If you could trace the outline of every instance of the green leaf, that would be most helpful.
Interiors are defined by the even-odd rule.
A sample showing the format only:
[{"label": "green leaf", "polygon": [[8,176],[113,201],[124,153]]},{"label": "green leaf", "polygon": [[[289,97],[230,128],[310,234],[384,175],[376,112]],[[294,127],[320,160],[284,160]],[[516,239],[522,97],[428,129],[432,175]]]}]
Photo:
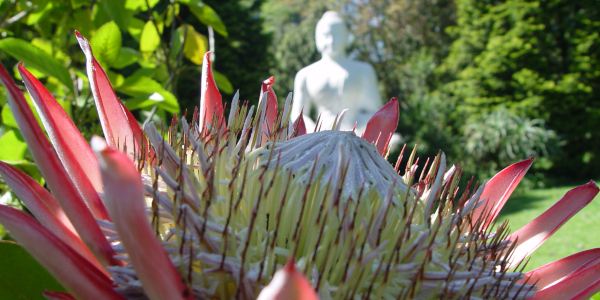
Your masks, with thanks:
[{"label": "green leaf", "polygon": [[177,30],[185,33],[184,49],[183,49],[185,57],[195,64],[200,65],[202,64],[204,54],[208,49],[208,42],[205,36],[199,33],[190,25],[185,24]]},{"label": "green leaf", "polygon": [[142,96],[148,95],[163,89],[163,87],[160,83],[149,77],[139,73],[138,73],[131,76],[127,77],[121,86],[118,90],[123,93],[132,96]]},{"label": "green leaf", "polygon": [[138,61],[140,58],[139,52],[134,49],[126,47],[122,47],[120,51],[117,59],[112,65],[113,67],[117,69],[121,69],[126,67]]},{"label": "green leaf", "polygon": [[180,2],[188,6],[190,10],[199,21],[204,24],[212,27],[218,33],[227,38],[228,33],[224,24],[221,19],[215,11],[209,6],[201,2],[193,0],[184,0]]},{"label": "green leaf", "polygon": [[223,74],[219,72],[215,71],[213,71],[214,78],[217,85],[220,90],[227,94],[232,94],[234,90],[233,86],[226,76]]},{"label": "green leaf", "polygon": [[145,24],[142,20],[136,18],[132,18],[129,23],[128,27],[127,28],[128,33],[137,41],[139,42],[141,37],[142,32]]},{"label": "green leaf", "polygon": [[130,99],[124,102],[126,106],[130,111],[144,109],[148,109],[152,107],[160,104],[160,100],[158,100],[154,97],[144,97],[142,98]]},{"label": "green leaf", "polygon": [[36,47],[50,55],[56,58],[58,61],[63,62],[70,62],[70,59],[67,54],[60,50],[58,45],[52,43],[51,41],[39,38],[34,38],[31,40],[31,44]]},{"label": "green leaf", "polygon": [[[125,0],[125,8],[129,10],[138,11],[136,10],[146,11],[149,9],[153,8],[159,1],[160,0],[148,0],[150,1],[142,0]],[[147,2],[149,4],[149,8],[147,4]]]},{"label": "green leaf", "polygon": [[93,13],[91,9],[83,10],[78,11],[80,13],[73,14],[68,21],[68,28],[75,28],[79,31],[85,36],[89,35],[89,33],[94,31],[96,27],[92,18]]},{"label": "green leaf", "polygon": [[113,87],[113,88],[117,88],[121,86],[123,83],[125,78],[124,77],[124,76],[118,73],[107,70],[106,72]]},{"label": "green leaf", "polygon": [[10,108],[7,104],[2,107],[1,114],[2,124],[5,126],[12,128],[18,128],[18,126]]},{"label": "green leaf", "polygon": [[105,13],[109,16],[111,20],[115,21],[119,26],[119,28],[128,28],[129,23],[133,16],[133,12],[126,9],[124,1],[119,0],[106,0],[102,1],[99,1],[100,6]]},{"label": "green leaf", "polygon": [[27,147],[26,143],[23,141],[21,136],[14,130],[7,130],[0,138],[0,160],[7,161],[20,161],[24,159],[26,153]]},{"label": "green leaf", "polygon": [[[160,103],[159,108],[160,108],[171,113],[179,113],[180,109],[179,104],[176,97],[170,92],[164,89],[157,92],[161,97],[162,95],[163,101]],[[151,99],[153,95],[150,95]]]},{"label": "green leaf", "polygon": [[6,97],[7,97],[5,93],[4,87],[2,86],[0,86],[0,105],[4,105],[6,102]]},{"label": "green leaf", "polygon": [[177,29],[173,35],[171,37],[170,43],[169,45],[170,49],[169,58],[172,60],[176,60],[179,55],[180,51],[182,51],[182,45],[184,41],[184,37],[183,30],[181,30],[183,26],[181,26],[181,27]]},{"label": "green leaf", "polygon": [[42,293],[47,290],[54,291],[64,291],[64,289],[51,275],[20,246],[12,242],[2,241],[0,244],[0,270],[0,299],[44,299]]},{"label": "green leaf", "polygon": [[[4,105],[0,114],[2,122],[2,126],[3,125],[7,127],[18,129],[19,128],[17,123],[13,115],[9,105]],[[32,111],[34,116],[40,125],[41,126],[42,126],[41,119],[40,119],[36,109],[34,106],[29,94],[27,93],[23,93],[24,96],[29,106]],[[61,103],[61,101],[58,102]]]},{"label": "green leaf", "polygon": [[112,66],[119,57],[122,43],[122,36],[118,26],[114,21],[106,23],[99,28],[91,38],[91,45],[95,55],[99,61],[104,62],[111,66]]},{"label": "green leaf", "polygon": [[145,24],[142,30],[140,41],[140,51],[143,52],[150,53],[157,49],[160,44],[160,36],[156,28],[152,22],[148,20]]},{"label": "green leaf", "polygon": [[165,90],[161,90],[163,91],[153,93],[146,97],[139,98],[127,100],[125,104],[130,110],[147,109],[152,107],[157,106],[162,109],[171,113],[179,113],[179,105],[174,95],[169,92]]},{"label": "green leaf", "polygon": [[25,41],[17,38],[7,38],[0,41],[0,50],[5,52],[16,59],[24,62],[26,66],[30,66],[36,69],[56,78],[67,87],[71,90],[72,84],[68,70],[61,63],[49,54]]},{"label": "green leaf", "polygon": [[166,13],[166,17],[164,18],[164,22],[165,26],[169,26],[177,19],[180,14],[180,7],[179,3],[173,3],[172,5],[168,5]]},{"label": "green leaf", "polygon": [[52,10],[54,7],[54,3],[50,2],[42,3],[40,3],[36,10],[32,11],[27,17],[25,21],[25,24],[30,25],[34,25],[38,23],[44,19]]},{"label": "green leaf", "polygon": [[71,0],[71,8],[76,9],[80,8],[81,7],[87,5],[85,4],[89,4],[89,1],[85,0]]},{"label": "green leaf", "polygon": [[160,108],[173,113],[179,112],[179,106],[176,97],[168,91],[157,81],[141,73],[138,73],[126,78],[122,85],[117,89],[118,91],[133,97],[148,99],[157,102]]}]

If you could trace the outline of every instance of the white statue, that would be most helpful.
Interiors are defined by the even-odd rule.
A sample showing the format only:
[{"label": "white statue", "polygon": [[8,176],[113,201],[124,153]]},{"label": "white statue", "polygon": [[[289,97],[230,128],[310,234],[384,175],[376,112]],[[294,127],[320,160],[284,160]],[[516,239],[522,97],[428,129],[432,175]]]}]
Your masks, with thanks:
[{"label": "white statue", "polygon": [[345,51],[349,38],[347,28],[341,18],[336,12],[327,11],[317,23],[315,35],[317,48],[322,56],[320,60],[300,70],[296,75],[294,85],[294,100],[291,117],[296,118],[302,111],[304,115],[304,120],[308,131],[312,131],[315,125],[313,120],[308,117],[312,108],[316,108],[316,114],[321,116],[322,129],[331,129],[337,114],[348,108],[340,124],[340,130],[352,130],[356,124],[357,134],[361,134],[368,120],[382,105],[374,70],[370,64],[348,58]]}]

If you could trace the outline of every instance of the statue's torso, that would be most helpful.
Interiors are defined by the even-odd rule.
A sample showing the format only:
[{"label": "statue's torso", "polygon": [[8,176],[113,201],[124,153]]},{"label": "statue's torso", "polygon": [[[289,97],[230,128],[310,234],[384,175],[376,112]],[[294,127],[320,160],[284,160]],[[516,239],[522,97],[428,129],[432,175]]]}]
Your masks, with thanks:
[{"label": "statue's torso", "polygon": [[329,60],[321,60],[310,65],[301,70],[303,76],[306,95],[316,107],[317,114],[321,115],[322,119],[331,120],[344,109],[348,108],[344,119],[343,126],[346,129],[351,129],[355,121],[359,121],[359,114],[364,113],[365,107],[371,107],[365,102],[374,101],[365,92],[370,90],[369,84],[373,82],[367,77],[374,76],[371,66],[362,62],[346,59],[340,62]]}]

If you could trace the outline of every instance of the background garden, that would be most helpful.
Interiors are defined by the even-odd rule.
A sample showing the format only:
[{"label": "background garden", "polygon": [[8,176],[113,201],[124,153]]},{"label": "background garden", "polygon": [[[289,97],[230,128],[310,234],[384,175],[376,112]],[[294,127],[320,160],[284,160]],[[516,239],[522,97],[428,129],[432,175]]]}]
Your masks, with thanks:
[{"label": "background garden", "polygon": [[[160,0],[92,1],[77,0],[45,1],[0,0],[0,61],[10,69],[20,60],[41,78],[88,138],[101,131],[85,74],[84,59],[72,31],[77,29],[90,39],[95,53],[107,71],[118,94],[141,122],[166,122],[174,114],[190,114],[199,100],[199,78],[203,52],[214,48],[217,84],[227,100],[239,88],[240,98],[256,104],[261,83],[272,74],[276,77],[275,89],[280,100],[293,89],[293,78],[298,70],[320,58],[314,44],[314,26],[325,10],[336,10],[343,15],[353,36],[350,56],[374,65],[379,81],[381,94],[386,98],[397,96],[402,104],[398,131],[409,146],[417,145],[420,156],[429,157],[443,149],[451,162],[462,165],[465,174],[481,181],[510,163],[532,156],[537,159],[525,182],[504,210],[502,218],[511,220],[511,228],[517,228],[542,212],[562,196],[569,186],[600,179],[600,7],[595,0],[540,0],[536,1],[498,0],[318,0],[204,0]],[[600,246],[599,226],[600,200],[596,199],[532,256],[531,268],[577,251]],[[37,174],[6,102],[5,91],[0,86],[0,159],[18,166],[33,175]],[[18,203],[0,182],[0,201]],[[4,281],[0,273],[0,291]]]}]

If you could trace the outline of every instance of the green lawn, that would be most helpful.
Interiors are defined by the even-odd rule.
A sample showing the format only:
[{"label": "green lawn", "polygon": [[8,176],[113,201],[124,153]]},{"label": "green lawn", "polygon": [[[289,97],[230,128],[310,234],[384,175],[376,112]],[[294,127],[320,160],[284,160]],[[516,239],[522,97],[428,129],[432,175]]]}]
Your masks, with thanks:
[{"label": "green lawn", "polygon": [[[600,247],[600,194],[588,205],[566,223],[538,249],[532,256],[526,270],[530,270],[544,264],[583,250]],[[499,218],[500,223],[508,218],[510,227],[514,231],[536,217],[552,205],[558,200],[570,189],[577,185],[572,185],[549,188],[526,190],[517,190],[515,195],[509,199]]]}]

